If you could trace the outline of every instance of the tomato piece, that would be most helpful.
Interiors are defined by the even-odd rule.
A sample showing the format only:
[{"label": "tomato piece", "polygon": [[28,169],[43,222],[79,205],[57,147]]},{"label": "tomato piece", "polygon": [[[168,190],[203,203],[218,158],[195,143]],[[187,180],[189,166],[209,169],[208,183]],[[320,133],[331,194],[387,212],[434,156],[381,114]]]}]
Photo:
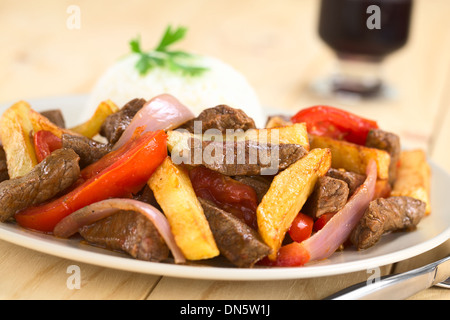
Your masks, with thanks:
[{"label": "tomato piece", "polygon": [[111,156],[100,160],[97,168],[104,167],[100,172],[84,180],[83,179],[70,191],[66,194],[42,205],[31,207],[17,213],[15,217],[18,224],[25,228],[46,232],[52,232],[56,224],[62,219],[73,212],[92,203],[115,197],[126,197],[131,193],[136,192],[142,188],[156,169],[167,156],[166,134],[162,130],[157,132],[148,132],[143,134],[137,139],[131,141],[114,152],[117,161],[110,164]]},{"label": "tomato piece", "polygon": [[289,267],[302,266],[310,260],[310,255],[307,249],[298,242],[293,242],[283,246],[279,249],[276,260],[273,261],[266,257],[259,262],[258,265],[270,266]]},{"label": "tomato piece", "polygon": [[233,179],[220,173],[204,167],[196,167],[190,170],[189,175],[195,192],[197,196],[213,202],[220,208],[233,214],[237,217],[246,222],[246,224],[257,230],[256,211],[258,204],[257,196],[255,190],[251,187],[243,183]]},{"label": "tomato piece", "polygon": [[52,153],[54,151],[58,149],[62,148],[62,142],[61,138],[60,138],[49,131],[44,130],[40,130],[35,133],[33,137],[34,146],[37,159],[39,163]]},{"label": "tomato piece", "polygon": [[294,123],[305,122],[309,133],[314,135],[325,136],[340,140],[344,140],[361,145],[364,145],[366,141],[368,133],[371,129],[377,129],[378,125],[376,121],[367,119],[341,109],[329,106],[318,105],[301,110],[290,119]]},{"label": "tomato piece", "polygon": [[289,235],[293,241],[297,242],[301,242],[305,240],[310,237],[313,229],[314,222],[313,218],[305,214],[301,213],[299,213],[295,218],[289,230],[288,231]]},{"label": "tomato piece", "polygon": [[336,213],[324,213],[326,214],[322,214],[314,223],[313,230],[316,232],[322,229],[326,224],[335,214]]}]

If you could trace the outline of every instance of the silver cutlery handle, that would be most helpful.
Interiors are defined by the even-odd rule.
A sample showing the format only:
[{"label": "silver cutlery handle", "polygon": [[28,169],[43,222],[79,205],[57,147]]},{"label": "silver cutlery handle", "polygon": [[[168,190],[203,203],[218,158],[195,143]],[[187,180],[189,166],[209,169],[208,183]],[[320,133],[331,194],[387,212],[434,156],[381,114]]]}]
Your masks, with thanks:
[{"label": "silver cutlery handle", "polygon": [[417,293],[430,287],[436,283],[445,279],[441,273],[437,273],[439,264],[444,263],[448,269],[448,267],[450,262],[448,257],[435,263],[403,273],[395,275],[383,277],[379,280],[369,284],[363,283],[358,284],[343,290],[325,299],[328,300],[396,300],[405,299]]}]

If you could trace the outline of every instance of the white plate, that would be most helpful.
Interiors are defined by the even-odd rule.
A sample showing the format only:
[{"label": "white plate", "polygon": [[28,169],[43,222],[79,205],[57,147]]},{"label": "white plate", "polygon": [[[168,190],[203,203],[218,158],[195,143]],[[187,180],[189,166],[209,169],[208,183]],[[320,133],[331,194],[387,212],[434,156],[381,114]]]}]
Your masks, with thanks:
[{"label": "white plate", "polygon": [[[370,249],[360,252],[350,249],[333,254],[329,259],[308,264],[304,267],[282,268],[264,268],[242,269],[231,267],[219,259],[213,260],[207,265],[178,265],[166,263],[155,263],[136,260],[121,254],[83,244],[74,239],[65,240],[23,229],[12,223],[6,223],[0,224],[0,239],[34,250],[72,260],[105,267],[142,273],[177,277],[201,279],[232,280],[267,280],[307,278],[340,274],[369,269],[397,262],[423,253],[441,244],[450,238],[450,209],[447,202],[450,188],[450,175],[436,165],[431,162],[432,170],[432,214],[423,219],[414,232],[401,232],[385,235],[379,243]],[[40,111],[52,108],[61,108],[69,126],[80,123],[83,117],[88,117],[89,113],[84,110],[85,96],[69,96],[30,101],[33,108]],[[8,105],[2,105],[0,109],[2,113]]]}]

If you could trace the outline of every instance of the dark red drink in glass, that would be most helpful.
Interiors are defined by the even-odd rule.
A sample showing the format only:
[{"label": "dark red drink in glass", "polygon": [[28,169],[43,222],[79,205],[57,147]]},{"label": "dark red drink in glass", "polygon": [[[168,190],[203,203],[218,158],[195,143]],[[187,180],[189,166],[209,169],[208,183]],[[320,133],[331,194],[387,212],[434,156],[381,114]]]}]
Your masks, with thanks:
[{"label": "dark red drink in glass", "polygon": [[[360,63],[379,63],[388,55],[404,46],[408,41],[412,8],[412,0],[321,0],[319,23],[319,35],[326,44],[335,51],[339,59],[345,64],[351,63],[352,61]],[[341,75],[334,82],[335,90],[346,91],[369,95],[376,93],[382,85],[381,79],[368,81],[355,79]]]}]

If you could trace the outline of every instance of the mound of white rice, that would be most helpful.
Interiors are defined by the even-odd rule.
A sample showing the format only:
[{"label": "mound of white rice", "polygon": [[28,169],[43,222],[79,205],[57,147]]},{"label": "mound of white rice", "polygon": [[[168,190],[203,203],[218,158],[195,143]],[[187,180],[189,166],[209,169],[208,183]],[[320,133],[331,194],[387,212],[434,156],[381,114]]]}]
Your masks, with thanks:
[{"label": "mound of white rice", "polygon": [[134,98],[143,98],[148,100],[162,93],[170,93],[193,111],[197,115],[203,110],[221,104],[225,104],[235,108],[241,109],[248,115],[254,119],[257,126],[262,127],[265,122],[265,116],[255,92],[243,75],[229,65],[215,58],[202,56],[196,59],[195,65],[199,65],[210,69],[201,74],[194,76],[184,76],[177,72],[173,72],[163,68],[153,68],[146,75],[141,76],[134,66],[140,56],[131,54],[111,66],[99,79],[92,92],[89,100],[87,109],[91,115],[101,101],[109,99],[120,107]]}]

